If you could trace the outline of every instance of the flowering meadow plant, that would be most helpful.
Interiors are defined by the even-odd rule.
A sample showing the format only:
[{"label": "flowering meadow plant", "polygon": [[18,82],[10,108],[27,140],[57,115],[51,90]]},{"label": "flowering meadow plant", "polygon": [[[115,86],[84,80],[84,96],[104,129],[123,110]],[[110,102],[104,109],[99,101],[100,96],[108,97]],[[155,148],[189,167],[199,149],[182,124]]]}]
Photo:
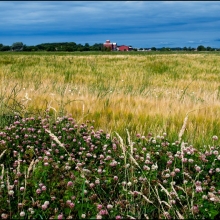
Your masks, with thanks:
[{"label": "flowering meadow plant", "polygon": [[213,136],[209,146],[202,146],[196,148],[192,145],[179,140],[172,142],[168,140],[166,132],[161,135],[149,134],[145,136],[137,134],[132,141],[128,131],[128,137],[125,141],[117,134],[107,134],[102,130],[95,130],[91,121],[79,124],[71,117],[61,117],[54,120],[47,113],[44,117],[14,118],[14,122],[0,131],[0,202],[1,206],[0,213],[2,219],[107,219],[137,219],[159,218],[163,219],[206,218],[214,219],[219,215],[220,205],[220,149],[217,136]]}]

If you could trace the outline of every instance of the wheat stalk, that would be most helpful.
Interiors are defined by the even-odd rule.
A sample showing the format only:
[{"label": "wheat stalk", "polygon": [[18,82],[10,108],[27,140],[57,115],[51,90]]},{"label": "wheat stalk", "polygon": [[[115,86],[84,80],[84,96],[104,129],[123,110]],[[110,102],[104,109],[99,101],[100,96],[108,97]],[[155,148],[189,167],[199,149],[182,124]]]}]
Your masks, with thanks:
[{"label": "wheat stalk", "polygon": [[136,191],[135,192],[143,197],[148,203],[152,203],[153,205],[153,202],[148,199],[143,193]]},{"label": "wheat stalk", "polygon": [[3,179],[4,175],[4,164],[1,164],[2,168],[2,173],[1,177],[2,175],[2,181],[4,178]]},{"label": "wheat stalk", "polygon": [[0,158],[1,160],[1,156],[2,158],[7,149],[6,149],[1,153]]},{"label": "wheat stalk", "polygon": [[28,179],[29,177],[30,171],[31,171],[34,165],[35,161],[34,159],[33,159],[30,164],[28,168],[27,177]]},{"label": "wheat stalk", "polygon": [[56,135],[53,134],[50,130],[46,129],[45,130],[54,141],[67,152],[68,155],[70,156],[69,152],[68,152],[63,143],[60,142]]}]

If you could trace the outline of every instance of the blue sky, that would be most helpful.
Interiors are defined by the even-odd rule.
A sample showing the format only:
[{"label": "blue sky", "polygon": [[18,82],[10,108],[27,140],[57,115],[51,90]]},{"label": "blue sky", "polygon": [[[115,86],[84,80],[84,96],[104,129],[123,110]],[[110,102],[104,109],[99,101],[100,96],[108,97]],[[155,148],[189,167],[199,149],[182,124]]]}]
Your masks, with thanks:
[{"label": "blue sky", "polygon": [[220,2],[216,1],[14,1],[0,1],[0,43],[11,46],[14,42],[22,42],[27,45],[34,45],[51,42],[72,42],[84,44],[88,42],[91,46],[96,43],[102,43],[108,39],[120,45],[130,45],[134,47],[185,47],[196,47],[200,45],[215,47],[220,48]]}]

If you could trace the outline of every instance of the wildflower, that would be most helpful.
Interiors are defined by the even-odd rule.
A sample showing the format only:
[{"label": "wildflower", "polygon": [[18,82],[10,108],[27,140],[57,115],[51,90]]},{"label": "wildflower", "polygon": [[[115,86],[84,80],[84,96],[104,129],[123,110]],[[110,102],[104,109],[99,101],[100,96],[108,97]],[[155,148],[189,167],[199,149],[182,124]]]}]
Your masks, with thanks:
[{"label": "wildflower", "polygon": [[2,213],[1,216],[2,219],[7,219],[8,217],[8,215],[4,213]]},{"label": "wildflower", "polygon": [[44,204],[48,206],[49,205],[49,201],[45,201]]},{"label": "wildflower", "polygon": [[67,187],[69,187],[73,186],[73,182],[71,181],[70,180],[67,184]]},{"label": "wildflower", "polygon": [[189,163],[193,163],[194,161],[194,160],[190,158],[188,161]]},{"label": "wildflower", "polygon": [[68,206],[71,202],[71,200],[67,200],[66,203]]},{"label": "wildflower", "polygon": [[194,205],[192,208],[192,212],[195,214],[199,213],[199,209],[198,205]]},{"label": "wildflower", "polygon": [[170,160],[166,162],[168,163],[166,164],[171,165],[172,164],[172,160]]},{"label": "wildflower", "polygon": [[206,200],[207,199],[208,199],[207,195],[203,195],[202,198]]},{"label": "wildflower", "polygon": [[97,171],[100,175],[102,173],[102,169],[98,169]]},{"label": "wildflower", "polygon": [[101,210],[102,209],[102,205],[100,204],[98,204],[97,207],[98,210]]},{"label": "wildflower", "polygon": [[196,186],[201,186],[201,181],[197,181],[195,182]]},{"label": "wildflower", "polygon": [[96,179],[95,182],[95,184],[98,184],[96,185],[100,184],[100,180],[98,179]]},{"label": "wildflower", "polygon": [[102,219],[102,216],[98,214],[97,213],[96,219]]},{"label": "wildflower", "polygon": [[150,169],[150,167],[145,165],[144,164],[143,169],[149,171]]},{"label": "wildflower", "polygon": [[46,189],[46,186],[42,186],[42,189],[41,187],[42,191],[46,191],[47,187]]},{"label": "wildflower", "polygon": [[47,205],[45,204],[44,204],[40,207],[42,207],[42,210],[46,210],[47,209]]},{"label": "wildflower", "polygon": [[37,194],[40,194],[41,193],[41,189],[38,188],[36,191]]},{"label": "wildflower", "polygon": [[214,140],[218,140],[218,136],[215,135],[211,138]]},{"label": "wildflower", "polygon": [[171,172],[170,174],[173,178],[176,174],[175,172]]},{"label": "wildflower", "polygon": [[126,181],[124,181],[121,183],[123,187],[124,186],[127,184]]},{"label": "wildflower", "polygon": [[12,196],[14,195],[14,191],[13,190],[9,190],[8,194]]},{"label": "wildflower", "polygon": [[154,165],[154,163],[151,168],[153,170],[157,170],[158,168],[157,164]]},{"label": "wildflower", "polygon": [[114,207],[110,204],[108,204],[107,207],[107,209],[112,209]]},{"label": "wildflower", "polygon": [[156,140],[154,138],[152,141],[153,144],[156,144]]},{"label": "wildflower", "polygon": [[108,211],[105,209],[101,209],[99,213],[101,215],[108,215]]},{"label": "wildflower", "polygon": [[24,191],[25,188],[24,187],[20,187],[20,191]]},{"label": "wildflower", "polygon": [[182,158],[182,162],[185,163],[189,160],[186,158]]},{"label": "wildflower", "polygon": [[213,152],[214,155],[218,155],[220,153],[216,150],[214,151]]},{"label": "wildflower", "polygon": [[168,213],[170,212],[164,212],[164,216],[169,219],[171,218],[170,214]]},{"label": "wildflower", "polygon": [[196,165],[195,168],[197,172],[201,171],[201,168],[200,167]]},{"label": "wildflower", "polygon": [[111,167],[117,166],[118,162],[117,164],[117,161],[113,160],[110,164]]},{"label": "wildflower", "polygon": [[172,204],[176,204],[176,201],[174,200],[170,200],[171,205]]},{"label": "wildflower", "polygon": [[81,218],[86,218],[86,216],[87,215],[83,214],[82,213]]},{"label": "wildflower", "polygon": [[215,202],[213,201],[215,201],[215,197],[211,197],[210,200],[211,201]]},{"label": "wildflower", "polygon": [[74,208],[75,204],[71,202],[69,205],[70,208]]},{"label": "wildflower", "polygon": [[171,175],[167,173],[165,176],[167,178],[171,177],[169,176]]},{"label": "wildflower", "polygon": [[113,177],[114,181],[117,181],[119,179],[117,178],[119,177],[115,176]]},{"label": "wildflower", "polygon": [[63,214],[60,214],[56,217],[59,219],[63,219]]},{"label": "wildflower", "polygon": [[118,215],[119,216],[114,217],[117,219],[122,219],[122,217]]},{"label": "wildflower", "polygon": [[91,183],[89,184],[90,188],[94,188],[95,186],[95,184],[93,183]]},{"label": "wildflower", "polygon": [[220,168],[216,168],[216,172],[220,172]]},{"label": "wildflower", "polygon": [[201,186],[197,186],[196,188],[196,192],[202,192],[203,191]]},{"label": "wildflower", "polygon": [[181,172],[180,171],[180,169],[179,168],[175,168],[174,172],[175,171],[177,173]]},{"label": "wildflower", "polygon": [[20,216],[23,217],[25,216],[25,212],[23,210],[21,213],[20,211]]}]

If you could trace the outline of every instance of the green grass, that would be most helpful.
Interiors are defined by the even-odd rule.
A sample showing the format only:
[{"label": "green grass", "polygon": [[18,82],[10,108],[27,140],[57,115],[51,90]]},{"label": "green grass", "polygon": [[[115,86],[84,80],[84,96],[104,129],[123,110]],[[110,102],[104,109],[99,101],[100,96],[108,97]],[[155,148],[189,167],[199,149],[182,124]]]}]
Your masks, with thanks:
[{"label": "green grass", "polygon": [[154,218],[159,219],[181,218],[204,219],[217,219],[219,215],[220,187],[220,148],[218,137],[220,137],[219,106],[219,53],[180,52],[176,53],[147,52],[111,53],[86,53],[75,52],[71,53],[49,52],[22,53],[0,53],[0,60],[0,176],[1,186],[0,190],[1,218],[16,219],[43,219],[52,218],[95,219],[99,218],[108,219]]},{"label": "green grass", "polygon": [[[180,129],[181,124],[188,112],[196,110],[188,116],[195,126],[188,126],[185,138],[199,146],[205,142],[209,142],[209,137],[213,135],[219,135],[218,127],[219,109],[219,74],[220,69],[218,52],[175,52],[109,52],[74,52],[70,53],[52,52],[22,52],[10,53],[1,53],[0,59],[1,97],[2,102],[0,107],[2,114],[10,114],[17,110],[21,114],[39,114],[50,106],[55,115],[71,113],[78,120],[85,120],[89,118],[95,120],[95,126],[104,129],[109,132],[116,131],[125,138],[127,128],[133,133],[140,132],[144,133],[153,132],[167,132],[170,139],[176,139],[176,131]],[[16,86],[16,91],[11,94]]]}]

